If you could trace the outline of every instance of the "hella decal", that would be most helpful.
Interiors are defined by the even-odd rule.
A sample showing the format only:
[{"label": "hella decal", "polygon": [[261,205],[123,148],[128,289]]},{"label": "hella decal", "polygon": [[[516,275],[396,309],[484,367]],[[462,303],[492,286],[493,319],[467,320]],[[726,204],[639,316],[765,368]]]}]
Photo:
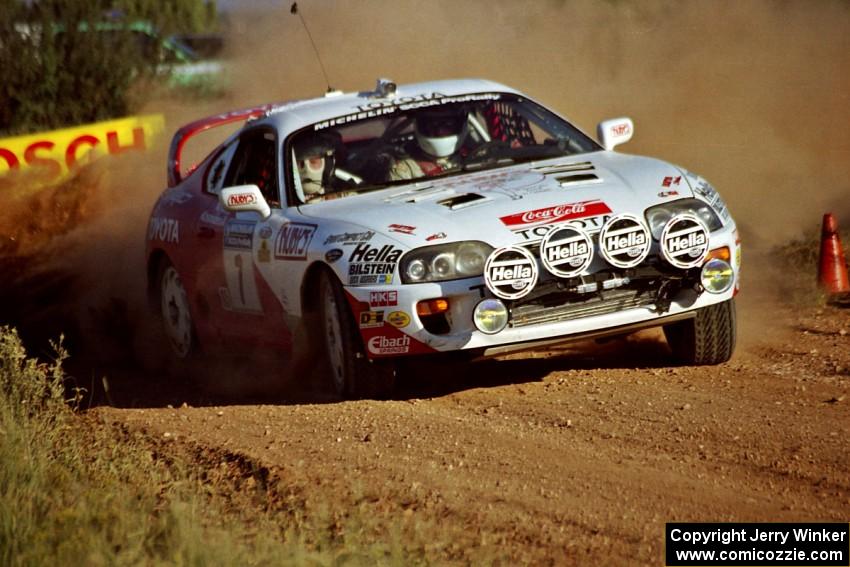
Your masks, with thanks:
[{"label": "hella decal", "polygon": [[284,224],[278,232],[275,244],[274,254],[276,259],[287,260],[305,260],[310,242],[318,225],[299,223],[293,223]]},{"label": "hella decal", "polygon": [[537,262],[530,252],[523,248],[510,246],[498,249],[491,253],[486,262],[484,272],[486,286],[495,295],[504,299],[517,299],[523,297],[532,291],[537,281],[538,273]]},{"label": "hella decal", "polygon": [[613,266],[621,268],[630,268],[638,265],[645,259],[649,252],[651,242],[649,229],[635,216],[628,214],[621,214],[611,218],[603,227],[599,235],[599,244],[600,252],[604,259]]},{"label": "hella decal", "polygon": [[545,223],[557,223],[579,218],[602,215],[611,212],[610,208],[601,200],[591,200],[582,202],[559,205],[505,216],[499,219],[507,226],[518,226]]},{"label": "hella decal", "polygon": [[695,267],[701,264],[708,253],[709,245],[709,231],[702,221],[694,215],[689,213],[684,213],[675,216],[666,223],[661,236],[662,252],[665,259],[673,266],[684,269]]},{"label": "hella decal", "polygon": [[578,228],[567,226],[551,229],[543,239],[540,246],[541,261],[548,271],[559,277],[574,277],[588,268],[594,257],[593,243],[589,235]]},{"label": "hella decal", "polygon": [[373,337],[367,341],[367,346],[370,353],[378,355],[397,354],[404,354],[409,352],[411,343],[410,337],[406,335],[394,338],[381,335]]}]

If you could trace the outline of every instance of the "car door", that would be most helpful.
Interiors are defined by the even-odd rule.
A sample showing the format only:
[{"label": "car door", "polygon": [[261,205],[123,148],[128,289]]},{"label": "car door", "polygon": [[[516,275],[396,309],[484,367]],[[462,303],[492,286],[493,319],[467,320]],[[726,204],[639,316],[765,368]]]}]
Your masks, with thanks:
[{"label": "car door", "polygon": [[281,201],[280,197],[279,164],[276,135],[272,128],[258,127],[246,131],[241,135],[221,181],[221,187],[252,184],[258,186],[272,209],[272,216],[264,221],[254,212],[225,213],[221,251],[221,272],[214,280],[218,286],[218,302],[213,309],[215,325],[223,339],[237,343],[272,346],[286,350],[291,343],[291,335],[285,322],[283,305],[275,293],[273,283],[264,278],[258,264],[270,262],[272,257],[271,242],[275,223],[279,223]]}]

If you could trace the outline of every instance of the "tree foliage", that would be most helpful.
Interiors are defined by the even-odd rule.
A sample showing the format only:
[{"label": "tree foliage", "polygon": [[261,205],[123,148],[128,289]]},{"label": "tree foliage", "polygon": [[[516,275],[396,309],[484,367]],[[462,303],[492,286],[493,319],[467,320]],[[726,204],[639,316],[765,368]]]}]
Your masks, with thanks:
[{"label": "tree foliage", "polygon": [[0,65],[4,75],[0,85],[0,135],[16,134],[101,120],[125,115],[132,111],[131,87],[138,81],[153,78],[161,55],[157,49],[140,48],[140,32],[131,30],[131,25],[144,24],[162,37],[169,33],[206,31],[216,26],[216,8],[213,0],[175,0],[165,3],[153,0],[0,0]]}]

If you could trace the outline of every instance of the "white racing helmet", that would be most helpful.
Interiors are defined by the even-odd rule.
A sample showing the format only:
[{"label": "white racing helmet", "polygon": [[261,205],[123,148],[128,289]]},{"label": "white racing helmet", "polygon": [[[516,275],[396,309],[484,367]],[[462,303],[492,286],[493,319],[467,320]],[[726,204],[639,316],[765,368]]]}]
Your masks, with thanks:
[{"label": "white racing helmet", "polygon": [[329,183],[334,171],[335,163],[334,157],[335,145],[331,139],[325,136],[308,134],[296,140],[293,144],[297,170],[301,178],[305,193],[323,193],[323,186]]},{"label": "white racing helmet", "polygon": [[458,150],[464,142],[468,133],[468,112],[465,108],[446,105],[442,107],[425,110],[420,112],[416,115],[414,133],[418,144],[425,153],[438,158],[448,157]]}]

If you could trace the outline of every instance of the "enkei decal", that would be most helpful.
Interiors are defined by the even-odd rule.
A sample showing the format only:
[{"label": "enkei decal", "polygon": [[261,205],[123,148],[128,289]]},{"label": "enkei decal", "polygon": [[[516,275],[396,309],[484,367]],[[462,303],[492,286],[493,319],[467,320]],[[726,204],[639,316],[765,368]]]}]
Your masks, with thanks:
[{"label": "enkei decal", "polygon": [[415,235],[414,230],[415,232],[416,227],[406,225],[396,224],[391,224],[387,227],[389,232],[395,232],[410,235]]},{"label": "enkei decal", "polygon": [[251,250],[253,247],[253,234],[255,227],[255,222],[239,220],[232,220],[226,223],[224,231],[224,248]]},{"label": "enkei decal", "polygon": [[152,217],[149,224],[148,235],[148,240],[158,240],[167,243],[179,244],[179,221],[175,219],[159,217]]},{"label": "enkei decal", "polygon": [[623,268],[630,268],[638,265],[645,259],[649,252],[651,242],[649,229],[636,217],[629,214],[621,214],[611,218],[599,233],[599,245],[600,253],[607,262],[616,267]]},{"label": "enkei decal", "polygon": [[515,247],[505,247],[498,249],[491,253],[486,262],[484,270],[485,283],[493,294],[504,299],[517,299],[523,297],[532,291],[537,281],[538,275],[537,261],[525,248]]},{"label": "enkei decal", "polygon": [[372,231],[363,231],[365,232],[353,233],[345,233],[330,235],[324,240],[324,245],[335,244],[346,245],[370,241],[376,232]]},{"label": "enkei decal", "polygon": [[252,193],[236,193],[230,194],[227,198],[227,204],[229,207],[233,207],[256,204],[257,200],[256,195]]},{"label": "enkei decal", "polygon": [[393,338],[381,335],[370,338],[367,342],[367,346],[370,353],[381,355],[392,354],[405,354],[409,351],[411,342],[409,336],[405,335]]},{"label": "enkei decal", "polygon": [[329,250],[325,253],[325,260],[329,263],[333,263],[340,259],[344,254],[341,249],[336,248]]},{"label": "enkei decal", "polygon": [[313,224],[295,223],[294,222],[283,225],[278,232],[275,245],[275,258],[283,260],[305,260],[310,242],[318,226]]},{"label": "enkei decal", "polygon": [[441,239],[445,239],[447,237],[446,233],[442,232],[441,232],[430,235],[426,239],[426,241],[432,241]]},{"label": "enkei decal", "polygon": [[697,217],[690,213],[683,213],[675,216],[667,222],[662,232],[661,239],[662,254],[671,265],[683,269],[693,268],[701,264],[709,252],[709,231],[703,222]]},{"label": "enkei decal", "polygon": [[366,328],[382,327],[384,323],[384,311],[361,311],[359,318],[359,325],[361,329]]},{"label": "enkei decal", "polygon": [[385,319],[391,325],[397,328],[401,328],[405,327],[409,324],[411,320],[409,315],[402,311],[393,311],[388,314]]},{"label": "enkei decal", "polygon": [[548,271],[554,275],[561,277],[573,277],[585,271],[591,263],[594,255],[593,243],[589,235],[583,231],[573,227],[565,226],[552,229],[544,238],[540,245],[540,254],[542,262]]},{"label": "enkei decal", "polygon": [[507,226],[517,226],[547,223],[552,224],[564,222],[569,220],[606,214],[611,212],[610,208],[601,200],[591,200],[582,202],[566,204],[543,208],[505,216],[499,219]]},{"label": "enkei decal", "polygon": [[373,307],[377,307],[396,306],[398,299],[398,291],[374,291],[370,293],[369,305]]}]

